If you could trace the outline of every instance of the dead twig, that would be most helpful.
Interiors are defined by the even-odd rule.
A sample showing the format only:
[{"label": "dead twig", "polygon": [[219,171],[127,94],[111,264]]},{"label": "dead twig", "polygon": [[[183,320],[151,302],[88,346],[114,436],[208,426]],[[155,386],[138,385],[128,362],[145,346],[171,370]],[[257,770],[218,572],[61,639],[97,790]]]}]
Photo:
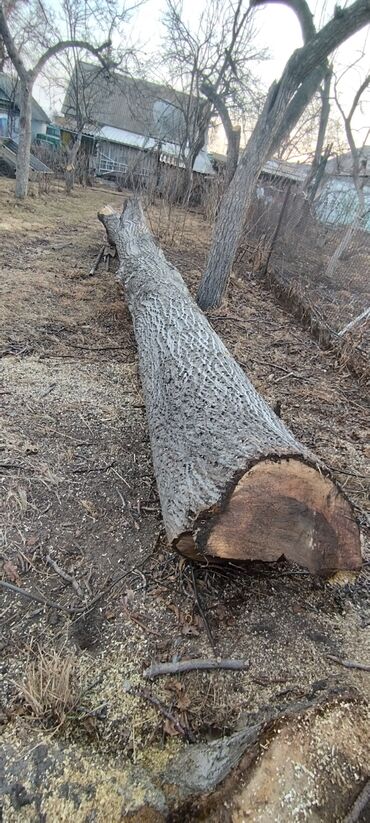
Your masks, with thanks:
[{"label": "dead twig", "polygon": [[164,703],[145,689],[141,689],[130,684],[126,684],[125,689],[126,692],[134,696],[145,700],[155,707],[166,719],[170,721],[178,732],[190,742],[195,742],[195,738],[190,729],[184,726],[173,714]]},{"label": "dead twig", "polygon": [[[307,377],[297,373],[279,365],[271,361],[261,359],[257,359],[253,357],[253,363],[257,363],[269,367],[274,368],[285,373],[288,376],[292,376],[298,379],[304,380]],[[244,363],[241,364],[248,368],[248,365]]]},{"label": "dead twig", "polygon": [[210,660],[199,658],[192,659],[175,662],[171,662],[154,664],[143,672],[143,676],[149,679],[153,679],[158,676],[164,675],[168,675],[197,670],[201,671],[224,670],[242,671],[248,669],[251,664],[247,661],[228,659],[218,659]]},{"label": "dead twig", "polygon": [[56,387],[57,385],[57,383],[51,383],[47,390],[40,394],[39,399],[42,399],[52,392]]},{"label": "dead twig", "polygon": [[73,468],[73,473],[82,473],[103,472],[111,468],[115,465],[115,460],[113,460],[105,466],[100,466],[102,467],[97,466],[89,467],[82,467],[74,469]]},{"label": "dead twig", "polygon": [[210,628],[199,594],[195,575],[193,565],[190,565],[192,580],[194,596],[195,601],[200,615],[203,621],[206,631],[209,642],[214,653],[216,654],[214,640]]},{"label": "dead twig", "polygon": [[100,249],[98,254],[94,262],[94,263],[89,272],[89,276],[93,276],[96,272],[99,266],[101,260],[104,254],[105,248],[105,243]]},{"label": "dead twig", "polygon": [[328,464],[328,468],[333,472],[334,472],[361,479],[368,479],[368,475],[361,474],[354,472],[346,470],[343,470],[337,467]]},{"label": "dead twig", "polygon": [[46,559],[48,563],[60,577],[70,584],[76,592],[79,597],[83,600],[84,598],[84,594],[77,581],[74,576],[66,572],[52,559],[50,555],[46,555]]},{"label": "dead twig", "polygon": [[67,342],[66,345],[80,350],[91,351],[95,352],[98,351],[122,351],[122,348],[119,346],[100,346],[96,347],[79,345],[71,342]]},{"label": "dead twig", "polygon": [[369,807],[368,805],[370,801],[370,780],[368,779],[362,789],[351,808],[344,819],[343,823],[358,823],[359,819],[365,820],[365,817],[362,817],[362,812],[366,811]]},{"label": "dead twig", "polygon": [[364,664],[354,661],[342,659],[330,654],[327,654],[326,657],[330,660],[346,668],[350,669],[359,670],[367,672],[370,672],[370,665]]},{"label": "dead twig", "polygon": [[72,607],[64,606],[41,595],[36,595],[32,593],[6,581],[0,580],[0,587],[22,596],[27,599],[55,609],[70,614],[82,613],[85,607]]},{"label": "dead twig", "polygon": [[138,625],[142,630],[146,632],[154,635],[158,637],[161,636],[160,632],[152,628],[144,623],[145,622],[131,612],[129,610],[126,606],[123,610],[123,614],[134,623]]}]

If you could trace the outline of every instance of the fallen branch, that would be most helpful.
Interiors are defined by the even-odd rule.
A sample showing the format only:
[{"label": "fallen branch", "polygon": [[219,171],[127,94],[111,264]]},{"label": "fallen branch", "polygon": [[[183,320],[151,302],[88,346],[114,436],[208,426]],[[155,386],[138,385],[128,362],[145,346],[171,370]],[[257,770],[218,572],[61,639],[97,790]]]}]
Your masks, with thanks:
[{"label": "fallen branch", "polygon": [[365,821],[366,817],[361,814],[369,809],[370,795],[370,780],[367,780],[360,793],[349,811],[344,819],[343,823],[358,823],[358,821]]},{"label": "fallen branch", "polygon": [[207,636],[212,649],[213,653],[216,653],[215,646],[212,634],[207,617],[202,604],[199,594],[195,575],[193,565],[190,566],[191,572],[194,595],[194,598],[200,615],[203,621]]},{"label": "fallen branch", "polygon": [[48,554],[46,557],[48,563],[60,577],[70,584],[76,592],[78,596],[82,599],[84,599],[84,594],[74,576],[69,574],[62,569]]},{"label": "fallen branch", "polygon": [[111,468],[115,465],[116,460],[113,460],[105,466],[84,467],[80,467],[75,469],[73,469],[73,473],[82,474],[84,473],[103,472]]},{"label": "fallen branch", "polygon": [[365,310],[350,322],[338,332],[338,336],[341,337],[354,328],[362,321],[365,321],[370,318],[370,307],[367,307]]},{"label": "fallen branch", "polygon": [[101,248],[96,258],[94,263],[89,272],[89,276],[93,276],[96,272],[99,266],[101,260],[103,256],[105,249],[105,243]]},{"label": "fallen branch", "polygon": [[64,606],[56,602],[42,596],[32,594],[32,593],[19,587],[5,581],[0,580],[0,587],[4,589],[20,595],[27,599],[48,607],[68,613],[82,613],[85,607],[72,607]]},{"label": "fallen branch", "polygon": [[349,669],[355,669],[367,672],[370,672],[370,665],[363,664],[359,662],[348,660],[342,659],[337,657],[333,655],[327,654],[326,657],[337,664]]},{"label": "fallen branch", "polygon": [[200,671],[225,670],[241,671],[249,669],[250,663],[247,661],[228,659],[217,659],[211,660],[194,658],[192,659],[175,662],[162,663],[154,664],[144,671],[143,676],[148,679],[153,679],[158,676],[176,674],[196,670]]},{"label": "fallen branch", "polygon": [[161,714],[172,723],[176,730],[190,742],[195,742],[195,739],[190,729],[182,724],[180,720],[177,719],[164,703],[155,696],[151,694],[145,689],[141,689],[128,684],[125,689],[127,693],[145,700],[158,709]]}]

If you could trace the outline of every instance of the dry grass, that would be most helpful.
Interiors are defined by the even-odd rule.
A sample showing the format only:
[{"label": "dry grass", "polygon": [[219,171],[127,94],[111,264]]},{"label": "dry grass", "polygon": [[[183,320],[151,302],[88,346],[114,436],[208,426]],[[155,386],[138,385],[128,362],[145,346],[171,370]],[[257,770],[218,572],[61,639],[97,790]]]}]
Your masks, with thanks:
[{"label": "dry grass", "polygon": [[24,681],[16,684],[19,690],[19,696],[26,709],[38,722],[47,727],[54,726],[58,728],[64,725],[68,716],[76,707],[80,693],[77,682],[76,669],[76,656],[70,653],[66,654],[60,651],[38,647],[36,650],[30,649]]}]

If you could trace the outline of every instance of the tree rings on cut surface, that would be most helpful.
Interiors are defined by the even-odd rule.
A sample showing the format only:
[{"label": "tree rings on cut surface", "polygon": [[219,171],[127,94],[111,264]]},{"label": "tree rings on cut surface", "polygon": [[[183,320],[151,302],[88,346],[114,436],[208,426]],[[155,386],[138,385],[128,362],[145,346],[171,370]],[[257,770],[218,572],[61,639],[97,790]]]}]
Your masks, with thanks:
[{"label": "tree rings on cut surface", "polygon": [[359,530],[354,518],[351,505],[330,478],[325,476],[314,467],[294,458],[284,458],[276,461],[269,459],[260,461],[242,476],[228,495],[217,513],[199,516],[193,530],[180,536],[176,543],[177,550],[189,556],[210,556],[232,560],[255,560],[271,562],[283,557],[304,567],[314,574],[330,576],[338,570],[359,570],[361,566],[361,551]]}]

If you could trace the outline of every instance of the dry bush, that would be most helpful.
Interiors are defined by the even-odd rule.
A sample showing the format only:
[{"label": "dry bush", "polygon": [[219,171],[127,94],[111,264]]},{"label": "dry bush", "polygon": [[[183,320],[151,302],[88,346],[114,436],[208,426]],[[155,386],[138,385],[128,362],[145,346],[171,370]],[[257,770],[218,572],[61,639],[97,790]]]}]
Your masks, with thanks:
[{"label": "dry bush", "polygon": [[16,684],[19,690],[19,697],[31,715],[45,725],[59,727],[64,724],[68,715],[78,704],[79,690],[77,686],[76,667],[76,657],[71,654],[63,654],[63,651],[49,650],[43,650],[39,646],[35,652],[32,648],[27,662],[24,681]]}]

